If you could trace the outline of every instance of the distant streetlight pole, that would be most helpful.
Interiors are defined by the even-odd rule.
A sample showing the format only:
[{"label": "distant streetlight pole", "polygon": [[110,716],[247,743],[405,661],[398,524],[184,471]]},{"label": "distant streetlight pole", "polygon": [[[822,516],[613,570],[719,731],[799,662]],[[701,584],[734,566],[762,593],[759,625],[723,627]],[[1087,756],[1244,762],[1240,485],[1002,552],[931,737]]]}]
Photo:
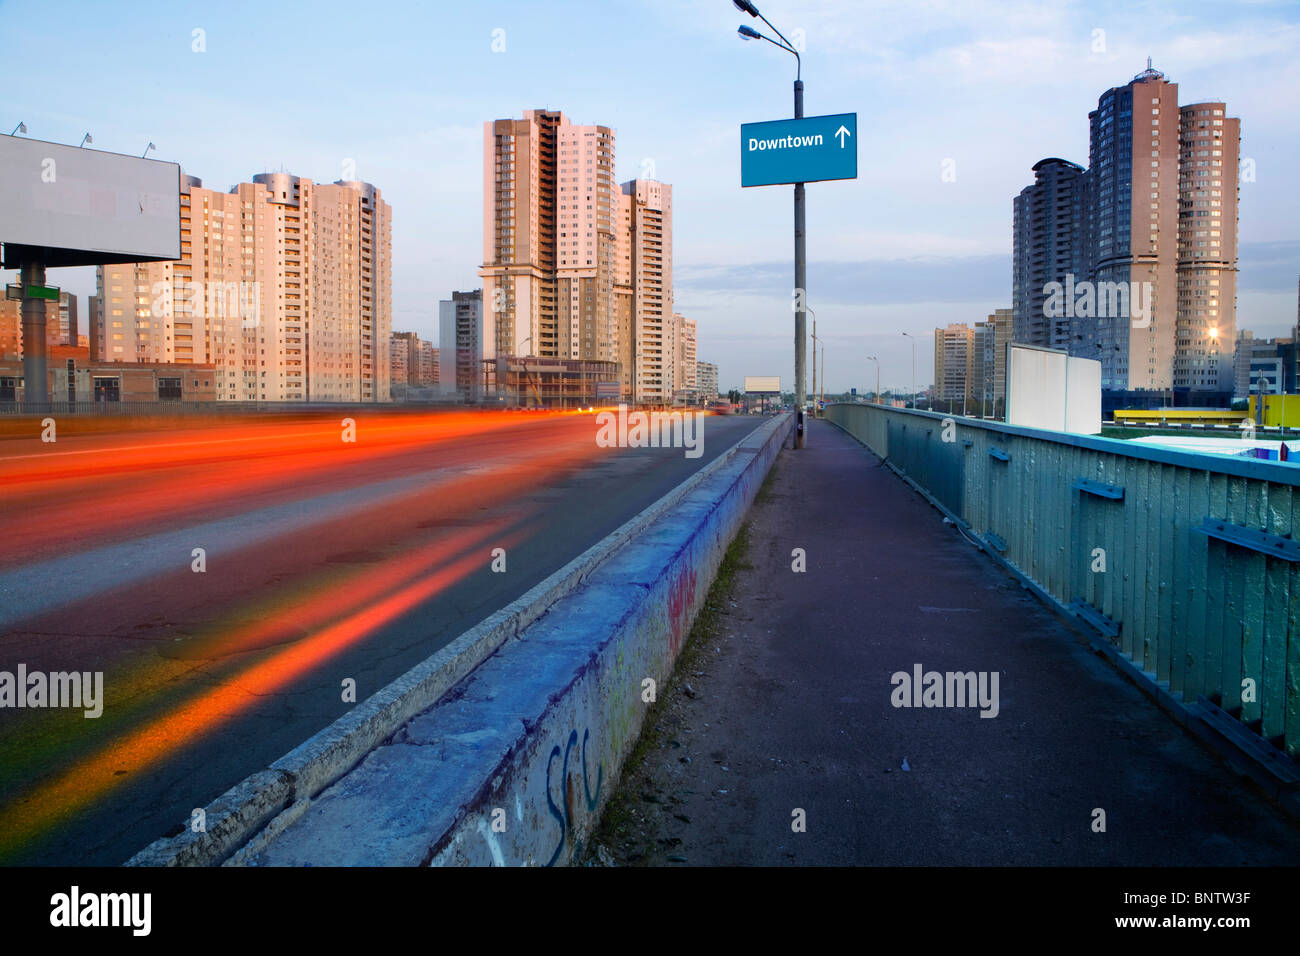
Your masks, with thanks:
[{"label": "distant streetlight pole", "polygon": [[[524,356],[522,356],[524,380],[516,384],[516,406],[523,407],[527,395],[525,386],[528,382],[527,358],[528,354],[526,350]],[[531,334],[520,343],[521,346],[525,346],[533,339]]]},{"label": "distant streetlight pole", "polygon": [[[817,359],[818,337],[816,331],[816,323],[815,310],[807,307],[807,312],[813,316],[813,328],[812,333],[813,347],[812,370],[812,386],[811,393],[815,399],[818,393],[817,380]],[[815,409],[813,417],[817,417]]]},{"label": "distant streetlight pole", "polygon": [[[805,443],[804,412],[806,397],[805,367],[806,363],[806,320],[804,300],[806,291],[805,183],[794,183],[794,236],[796,308],[795,319],[795,387],[797,412],[794,448],[803,448]],[[734,6],[740,11],[763,21],[780,39],[780,43],[747,26],[739,26],[738,33],[745,40],[762,39],[795,56],[797,68],[794,84],[794,119],[803,119],[803,83],[801,77],[801,59],[797,50],[759,11],[751,0],[733,0]]]},{"label": "distant streetlight pole", "polygon": [[916,381],[916,338],[909,333],[903,332],[902,335],[911,339],[912,343],[912,408],[916,410],[917,404]]},{"label": "distant streetlight pole", "polygon": [[882,404],[880,388],[880,365],[878,357],[874,356],[867,356],[867,359],[876,363],[877,369],[877,385],[874,396],[876,404]]},{"label": "distant streetlight pole", "polygon": [[824,343],[821,346],[821,391],[819,394],[819,402],[818,409],[820,410],[824,403],[825,373],[824,365],[825,349]]}]

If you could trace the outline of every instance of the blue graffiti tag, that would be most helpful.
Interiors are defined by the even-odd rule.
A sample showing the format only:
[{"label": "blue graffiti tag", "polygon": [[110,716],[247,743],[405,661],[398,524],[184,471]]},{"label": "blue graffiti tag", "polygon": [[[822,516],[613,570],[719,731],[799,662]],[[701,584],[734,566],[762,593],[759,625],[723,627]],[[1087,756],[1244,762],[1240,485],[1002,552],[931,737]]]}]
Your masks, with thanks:
[{"label": "blue graffiti tag", "polygon": [[[551,772],[554,759],[561,756],[561,748],[557,745],[552,748],[547,764],[546,791],[548,810],[560,825],[560,838],[547,866],[554,866],[562,851],[568,834],[573,825],[572,812],[568,790],[568,768],[570,752],[578,744],[578,736],[575,728],[570,734],[562,756],[562,776],[564,800],[564,814],[552,799]],[[590,734],[589,728],[584,730],[581,753],[585,802],[588,812],[595,811],[603,784],[603,761],[599,766],[595,793],[591,790],[587,765],[587,744]],[[579,853],[582,846],[576,845],[574,853]]]}]

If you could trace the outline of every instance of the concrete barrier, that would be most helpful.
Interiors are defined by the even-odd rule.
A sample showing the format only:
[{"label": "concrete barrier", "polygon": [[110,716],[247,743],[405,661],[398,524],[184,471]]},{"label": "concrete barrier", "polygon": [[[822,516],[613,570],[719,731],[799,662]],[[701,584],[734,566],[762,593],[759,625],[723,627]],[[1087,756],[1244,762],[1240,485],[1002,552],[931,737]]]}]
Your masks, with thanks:
[{"label": "concrete barrier", "polygon": [[131,860],[130,865],[411,865],[423,863],[563,863],[578,851],[640,730],[647,677],[660,685],[668,675],[716,570],[792,424],[790,415],[767,422],[684,484],[558,572],[259,774],[239,784],[208,808],[208,831],[158,840]]}]

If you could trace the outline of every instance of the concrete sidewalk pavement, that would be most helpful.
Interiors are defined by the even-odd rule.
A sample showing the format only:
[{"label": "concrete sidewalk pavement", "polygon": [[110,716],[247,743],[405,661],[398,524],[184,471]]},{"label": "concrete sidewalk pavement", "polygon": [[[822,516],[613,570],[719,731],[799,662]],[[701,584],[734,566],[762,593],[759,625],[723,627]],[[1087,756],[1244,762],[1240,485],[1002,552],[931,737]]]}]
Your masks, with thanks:
[{"label": "concrete sidewalk pavement", "polygon": [[[939,865],[1280,865],[1300,862],[1300,827],[1188,736],[1153,702],[1088,647],[1080,635],[988,559],[868,450],[829,423],[811,422],[807,449],[784,450],[750,514],[747,553],[720,608],[719,627],[683,656],[638,760],[630,762],[601,832],[601,856],[621,863]],[[911,674],[921,672],[977,672],[996,685],[996,716],[982,717],[979,706],[900,707],[895,673]],[[807,572],[792,571],[793,550],[805,551]]]}]

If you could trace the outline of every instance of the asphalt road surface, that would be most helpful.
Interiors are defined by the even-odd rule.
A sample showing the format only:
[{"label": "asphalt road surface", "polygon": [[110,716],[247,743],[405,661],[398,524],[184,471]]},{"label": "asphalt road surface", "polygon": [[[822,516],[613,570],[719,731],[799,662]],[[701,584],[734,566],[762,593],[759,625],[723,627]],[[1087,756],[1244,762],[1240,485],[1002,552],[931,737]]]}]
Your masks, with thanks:
[{"label": "asphalt road surface", "polygon": [[[355,413],[355,441],[348,442],[338,415],[188,422],[184,430],[62,434],[51,444],[34,435],[0,441],[0,702],[0,864],[118,865],[156,838],[188,826],[191,812],[283,755],[349,709],[348,681],[359,702],[543,579],[722,453],[761,422],[760,418],[707,417],[701,458],[687,458],[682,448],[600,448],[595,416],[482,413],[407,414]],[[83,707],[18,708],[3,698],[5,672],[16,682],[20,664],[30,674],[74,671],[102,675],[101,716],[88,718]]]}]

